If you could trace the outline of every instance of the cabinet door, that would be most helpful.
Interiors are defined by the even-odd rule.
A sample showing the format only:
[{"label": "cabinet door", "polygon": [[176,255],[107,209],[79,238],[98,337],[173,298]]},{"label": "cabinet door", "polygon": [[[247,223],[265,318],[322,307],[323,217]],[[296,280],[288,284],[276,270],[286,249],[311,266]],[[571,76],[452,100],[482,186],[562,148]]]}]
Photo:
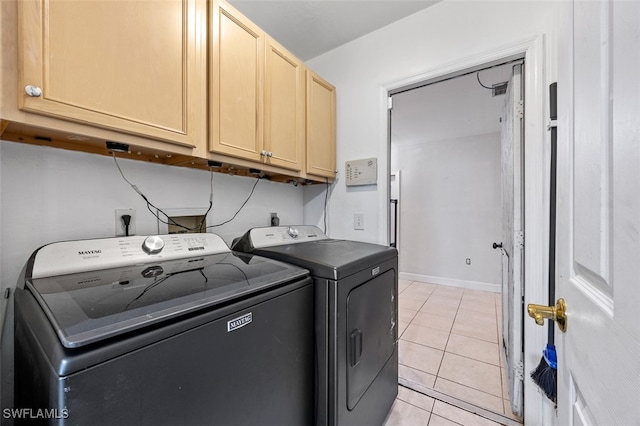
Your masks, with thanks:
[{"label": "cabinet door", "polygon": [[307,102],[306,137],[306,172],[313,175],[331,178],[335,177],[335,101],[335,87],[325,81],[312,71],[308,70],[307,75]]},{"label": "cabinet door", "polygon": [[216,1],[212,6],[211,26],[212,26],[210,83],[210,151],[230,155],[260,162],[263,143],[263,90],[264,68],[264,33],[250,21],[224,2]]},{"label": "cabinet door", "polygon": [[20,54],[20,87],[33,86],[41,88],[41,96],[32,97],[22,90],[18,106],[24,110],[176,143],[194,148],[203,139],[206,132],[206,6],[205,0],[97,1],[25,0],[19,2]]},{"label": "cabinet door", "polygon": [[267,153],[265,160],[268,164],[300,171],[303,159],[305,131],[305,68],[301,61],[272,40],[268,39],[266,56],[265,100],[265,131],[264,148]]}]

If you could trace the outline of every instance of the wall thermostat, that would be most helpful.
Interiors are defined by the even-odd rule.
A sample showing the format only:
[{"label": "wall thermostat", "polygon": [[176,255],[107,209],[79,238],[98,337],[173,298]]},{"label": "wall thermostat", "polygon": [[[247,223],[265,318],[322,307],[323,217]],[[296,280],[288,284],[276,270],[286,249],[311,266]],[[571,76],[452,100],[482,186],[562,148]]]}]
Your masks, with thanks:
[{"label": "wall thermostat", "polygon": [[367,158],[369,159],[354,160],[345,162],[346,174],[346,186],[372,185],[377,183],[377,158]]}]

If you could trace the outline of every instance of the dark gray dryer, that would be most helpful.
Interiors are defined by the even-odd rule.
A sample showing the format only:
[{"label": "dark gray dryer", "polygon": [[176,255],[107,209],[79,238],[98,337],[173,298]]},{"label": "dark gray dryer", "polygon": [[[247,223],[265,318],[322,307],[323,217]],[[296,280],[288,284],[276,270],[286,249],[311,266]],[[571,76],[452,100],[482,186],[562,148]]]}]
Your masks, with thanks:
[{"label": "dark gray dryer", "polygon": [[389,247],[361,242],[331,239],[314,226],[253,228],[232,244],[232,250],[256,254],[300,266],[310,271],[315,285],[315,303],[317,355],[317,424],[342,425],[369,425],[382,424],[396,398],[398,383],[397,325],[397,249]]},{"label": "dark gray dryer", "polygon": [[15,294],[15,396],[16,422],[87,425],[144,424],[219,425],[309,424],[314,421],[314,393],[313,286],[307,270],[251,254],[232,252],[218,235],[210,234],[182,234],[146,237],[127,237],[54,243],[37,250],[30,259]]}]

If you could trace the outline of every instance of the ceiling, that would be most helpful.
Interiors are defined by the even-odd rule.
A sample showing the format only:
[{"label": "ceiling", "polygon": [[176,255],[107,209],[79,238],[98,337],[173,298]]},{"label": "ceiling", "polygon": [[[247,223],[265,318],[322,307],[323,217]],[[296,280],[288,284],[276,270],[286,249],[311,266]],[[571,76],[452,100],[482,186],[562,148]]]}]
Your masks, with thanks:
[{"label": "ceiling", "polygon": [[378,29],[433,5],[442,0],[317,0],[313,1],[295,0],[229,0],[229,3],[300,59],[306,61]]},{"label": "ceiling", "polygon": [[467,74],[393,95],[392,133],[391,137],[392,145],[399,148],[409,145],[438,141],[453,140],[500,132],[502,126],[501,121],[502,111],[507,97],[503,95],[493,96],[492,90],[487,89],[496,84],[510,81],[513,62]]}]

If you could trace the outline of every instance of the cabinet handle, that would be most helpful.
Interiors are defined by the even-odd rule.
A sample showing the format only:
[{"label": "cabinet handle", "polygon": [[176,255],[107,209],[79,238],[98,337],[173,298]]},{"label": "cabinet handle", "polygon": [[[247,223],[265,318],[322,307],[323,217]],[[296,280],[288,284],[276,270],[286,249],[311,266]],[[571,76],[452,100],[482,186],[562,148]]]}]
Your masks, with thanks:
[{"label": "cabinet handle", "polygon": [[273,153],[272,152],[268,152],[267,155],[267,157],[271,158],[272,156],[273,158]]},{"label": "cabinet handle", "polygon": [[260,152],[260,156],[267,156],[267,152],[264,150],[263,150]]},{"label": "cabinet handle", "polygon": [[31,85],[26,85],[24,89],[26,94],[31,97],[40,97],[42,94],[42,89],[39,87]]}]

